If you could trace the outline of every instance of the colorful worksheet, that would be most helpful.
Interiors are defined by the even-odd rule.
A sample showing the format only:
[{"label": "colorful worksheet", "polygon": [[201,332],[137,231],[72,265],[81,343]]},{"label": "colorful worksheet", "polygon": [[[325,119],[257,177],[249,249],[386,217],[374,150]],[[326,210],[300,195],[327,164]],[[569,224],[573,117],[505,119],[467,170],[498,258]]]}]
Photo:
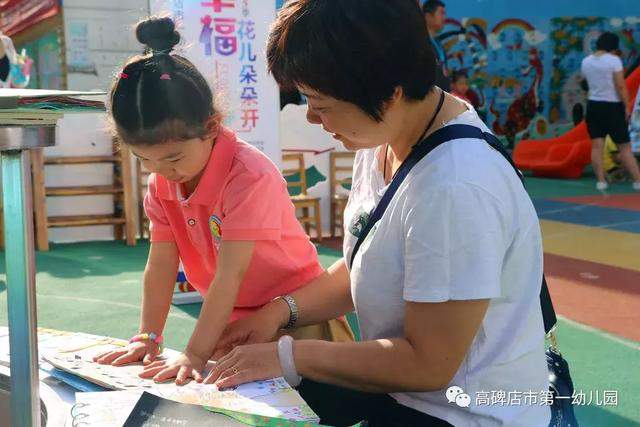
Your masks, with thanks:
[{"label": "colorful worksheet", "polygon": [[[43,360],[56,368],[72,374],[111,390],[128,390],[145,391],[160,397],[178,402],[193,404],[243,413],[306,422],[318,422],[317,416],[294,389],[282,378],[253,382],[229,389],[220,390],[214,385],[204,385],[193,381],[183,386],[178,386],[171,382],[158,384],[151,380],[138,377],[143,367],[141,363],[118,367],[103,365],[93,362],[94,356],[126,345],[126,341],[111,338],[85,334],[71,334],[59,335],[65,339],[55,341],[51,339],[55,331],[47,331],[48,339],[44,339],[40,354]],[[169,359],[179,355],[176,351],[165,349],[161,357]]]}]

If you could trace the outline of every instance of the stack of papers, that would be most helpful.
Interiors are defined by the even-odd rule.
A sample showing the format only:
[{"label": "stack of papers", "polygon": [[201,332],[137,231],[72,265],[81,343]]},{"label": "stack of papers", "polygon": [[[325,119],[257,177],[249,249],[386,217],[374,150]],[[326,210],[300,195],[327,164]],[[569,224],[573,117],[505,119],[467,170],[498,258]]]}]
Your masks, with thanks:
[{"label": "stack of papers", "polygon": [[104,102],[86,98],[105,95],[105,92],[88,92],[45,90],[13,89],[0,89],[0,126],[23,125],[29,125],[42,126],[55,125],[58,119],[62,117],[64,113],[97,112],[105,110]]},{"label": "stack of papers", "polygon": [[15,109],[5,110],[0,109],[0,126],[9,126],[13,125],[28,126],[48,126],[55,125],[59,119],[63,117],[63,114],[58,112],[42,110],[43,111],[24,111]]}]

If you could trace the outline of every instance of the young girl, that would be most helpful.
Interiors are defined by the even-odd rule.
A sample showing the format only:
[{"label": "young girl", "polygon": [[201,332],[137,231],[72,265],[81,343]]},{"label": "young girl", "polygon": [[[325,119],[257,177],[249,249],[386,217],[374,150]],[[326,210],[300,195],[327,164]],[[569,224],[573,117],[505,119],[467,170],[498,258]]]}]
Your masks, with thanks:
[{"label": "young girl", "polygon": [[[151,18],[137,25],[136,34],[139,41],[147,46],[150,53],[130,59],[111,89],[111,114],[117,135],[152,174],[144,204],[150,222],[151,246],[143,281],[144,286],[140,329],[127,348],[95,357],[98,363],[121,365],[142,360],[147,366],[142,375],[161,381],[176,377],[176,383],[182,384],[190,377],[200,381],[207,361],[214,355],[217,342],[228,322],[240,319],[263,307],[280,312],[288,306],[281,327],[293,328],[297,315],[296,303],[288,294],[315,280],[322,280],[324,273],[318,261],[316,251],[296,219],[284,179],[274,164],[258,150],[239,140],[233,132],[221,126],[219,113],[214,109],[212,92],[204,78],[189,60],[170,52],[181,38],[170,18]],[[204,296],[204,302],[194,331],[183,354],[172,362],[154,361],[162,343],[162,333],[170,306],[178,265],[181,259],[190,283]],[[296,330],[297,336],[351,339],[349,327],[343,321],[316,325],[310,330]],[[264,341],[272,339],[279,331],[273,331]]]}]

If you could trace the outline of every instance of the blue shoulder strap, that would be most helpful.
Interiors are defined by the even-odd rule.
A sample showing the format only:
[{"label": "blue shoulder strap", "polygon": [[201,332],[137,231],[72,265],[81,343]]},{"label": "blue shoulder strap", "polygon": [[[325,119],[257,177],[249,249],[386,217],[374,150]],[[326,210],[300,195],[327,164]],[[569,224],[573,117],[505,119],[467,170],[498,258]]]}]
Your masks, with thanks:
[{"label": "blue shoulder strap", "polygon": [[[496,136],[477,127],[468,125],[458,124],[443,127],[434,132],[416,145],[397,171],[382,198],[371,214],[366,225],[360,234],[352,252],[349,263],[351,267],[361,245],[375,224],[381,219],[389,204],[399,187],[414,166],[434,149],[444,143],[456,139],[483,139],[506,159],[512,167],[524,185],[523,175],[516,167],[511,157]],[[557,321],[544,274],[543,276],[540,297],[545,329],[547,333],[553,328]]]}]

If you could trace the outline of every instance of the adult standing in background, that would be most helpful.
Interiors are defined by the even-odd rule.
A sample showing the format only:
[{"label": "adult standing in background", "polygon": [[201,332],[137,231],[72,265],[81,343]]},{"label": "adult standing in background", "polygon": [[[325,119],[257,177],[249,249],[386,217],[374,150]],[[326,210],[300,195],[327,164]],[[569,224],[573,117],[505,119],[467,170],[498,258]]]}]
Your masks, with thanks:
[{"label": "adult standing in background", "polygon": [[633,108],[625,83],[623,65],[621,59],[613,53],[619,48],[619,37],[611,32],[605,32],[598,39],[596,43],[596,51],[584,59],[581,66],[582,73],[587,81],[589,90],[586,119],[587,128],[592,141],[592,165],[597,178],[597,190],[604,191],[608,188],[603,165],[603,155],[606,136],[610,136],[619,149],[621,163],[628,170],[634,181],[633,186],[634,190],[640,191],[640,169],[631,149],[628,121]]},{"label": "adult standing in background", "polygon": [[446,52],[435,36],[445,27],[446,14],[445,5],[441,0],[427,0],[422,7],[429,35],[428,41],[431,45],[436,55],[437,63],[436,85],[445,91],[450,92],[450,78],[447,63]]}]

